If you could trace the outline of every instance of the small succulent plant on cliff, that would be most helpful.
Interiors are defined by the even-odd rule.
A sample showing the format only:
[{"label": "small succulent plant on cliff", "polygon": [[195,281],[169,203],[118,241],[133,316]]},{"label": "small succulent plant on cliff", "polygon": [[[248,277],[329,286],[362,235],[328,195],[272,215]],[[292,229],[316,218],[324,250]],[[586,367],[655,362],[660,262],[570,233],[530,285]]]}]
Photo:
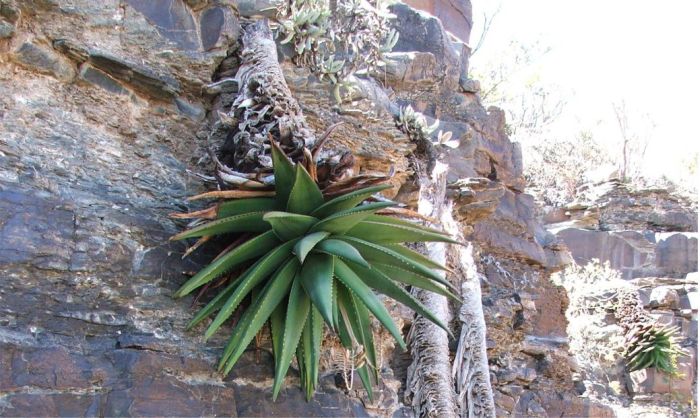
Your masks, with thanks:
[{"label": "small succulent plant on cliff", "polygon": [[298,65],[308,68],[322,81],[327,78],[333,86],[333,93],[338,104],[342,103],[340,91],[341,87],[352,91],[351,75],[362,75],[379,71],[385,64],[383,54],[390,52],[398,42],[399,36],[398,32],[391,28],[390,21],[396,17],[388,11],[388,3],[384,0],[292,0],[287,2],[280,2],[277,7],[280,34],[283,36],[281,44],[291,44],[294,49],[294,62]]},{"label": "small succulent plant on cliff", "polygon": [[629,289],[625,289],[617,294],[614,313],[625,331],[625,349],[624,356],[627,368],[630,372],[652,367],[669,374],[674,375],[678,373],[676,361],[677,357],[686,354],[678,343],[678,329],[674,327],[664,326],[656,323],[644,309],[639,298],[638,292]]},{"label": "small succulent plant on cliff", "polygon": [[445,146],[453,149],[459,147],[460,143],[459,140],[453,140],[451,131],[444,132],[440,130],[435,141],[431,140],[430,137],[440,124],[440,121],[436,119],[432,125],[428,125],[427,119],[422,113],[415,110],[409,105],[399,108],[399,113],[395,116],[394,120],[396,127],[407,135],[413,142],[428,141],[434,146]]},{"label": "small succulent plant on cliff", "polygon": [[627,367],[630,372],[647,368],[652,367],[664,372],[671,374],[677,373],[676,357],[687,354],[678,346],[677,333],[677,329],[673,327],[666,327],[655,324],[638,324],[628,331],[626,338],[627,348],[625,354],[627,361]]},{"label": "small succulent plant on cliff", "polygon": [[234,328],[219,363],[219,370],[228,374],[256,336],[269,321],[275,365],[273,399],[277,397],[292,360],[296,356],[302,386],[309,400],[317,384],[324,323],[336,334],[345,348],[361,354],[356,370],[370,397],[379,367],[371,326],[370,312],[404,349],[405,345],[401,333],[373,289],[409,307],[446,330],[447,326],[401,286],[405,284],[425,289],[456,299],[451,284],[434,270],[447,268],[400,244],[407,242],[437,241],[455,242],[443,232],[377,213],[392,206],[393,202],[364,202],[371,196],[389,187],[385,185],[362,188],[333,197],[325,197],[310,173],[300,164],[293,165],[278,146],[272,143],[272,155],[275,183],[275,191],[231,191],[228,196],[237,198],[225,201],[205,210],[176,216],[180,218],[199,218],[201,223],[173,237],[178,240],[200,237],[200,243],[212,236],[235,233],[242,234],[212,262],[187,281],[175,294],[181,298],[221,277],[230,277],[220,285],[218,294],[196,314],[189,327],[193,327],[208,317],[215,316],[205,331],[205,339],[209,338],[250,298]]},{"label": "small succulent plant on cliff", "polygon": [[[569,321],[568,331],[571,338],[570,345],[580,364],[586,368],[589,375],[604,374],[608,379],[613,378],[617,365],[624,365],[628,372],[651,368],[673,375],[678,374],[676,358],[687,354],[679,345],[678,329],[659,325],[644,308],[637,290],[624,280],[620,272],[610,267],[610,263],[594,259],[584,266],[572,265],[563,271],[552,276],[553,282],[564,287],[571,298],[567,314]],[[616,327],[607,327],[609,313],[613,313],[617,322]]]}]

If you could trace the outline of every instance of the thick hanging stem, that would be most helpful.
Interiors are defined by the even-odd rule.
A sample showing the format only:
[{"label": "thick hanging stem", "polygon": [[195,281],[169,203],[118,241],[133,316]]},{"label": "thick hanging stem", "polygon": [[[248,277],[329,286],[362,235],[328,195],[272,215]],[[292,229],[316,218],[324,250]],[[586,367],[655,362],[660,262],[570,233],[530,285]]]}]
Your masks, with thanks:
[{"label": "thick hanging stem", "polygon": [[467,418],[486,417],[495,417],[495,409],[490,379],[486,346],[486,327],[482,309],[480,279],[473,257],[471,244],[467,248],[453,246],[454,259],[459,261],[458,272],[463,276],[462,291],[463,302],[459,314],[459,320],[461,324],[461,331],[453,366],[453,374],[461,417]]},{"label": "thick hanging stem", "polygon": [[221,150],[223,163],[239,171],[247,172],[271,167],[267,141],[270,134],[279,141],[285,152],[296,160],[302,159],[304,147],[311,149],[316,143],[316,136],[306,123],[301,108],[287,85],[281,68],[277,59],[277,49],[267,20],[263,19],[249,25],[244,29],[242,37],[241,65],[236,75],[239,88],[238,95],[225,118],[237,124]]},{"label": "thick hanging stem", "polygon": [[[408,369],[407,384],[407,395],[411,397],[414,410],[417,415],[423,417],[458,417],[458,411],[450,364],[449,342],[447,332],[425,318],[418,317],[412,326],[408,336],[411,354],[413,360]],[[436,171],[431,179],[421,178],[421,195],[419,199],[419,213],[427,217],[440,218],[444,206],[446,183],[446,173]],[[450,323],[449,304],[446,297],[429,291],[414,289],[414,294],[436,317],[445,323]],[[428,256],[437,263],[445,264],[447,257],[447,245],[443,243],[427,243]]]}]

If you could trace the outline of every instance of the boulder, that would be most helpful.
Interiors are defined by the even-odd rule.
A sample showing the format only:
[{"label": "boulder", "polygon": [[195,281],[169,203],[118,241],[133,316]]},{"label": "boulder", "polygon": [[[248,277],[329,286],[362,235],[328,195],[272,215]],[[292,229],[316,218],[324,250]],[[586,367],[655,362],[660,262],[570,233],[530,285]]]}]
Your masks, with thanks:
[{"label": "boulder", "polygon": [[15,61],[26,68],[45,74],[51,75],[62,81],[67,82],[71,81],[75,76],[76,72],[71,62],[58,54],[50,47],[33,42],[23,42],[14,52],[13,57]]},{"label": "boulder", "polygon": [[660,233],[655,235],[656,248],[655,253],[656,267],[665,275],[672,277],[683,277],[688,273],[698,271],[698,233]]},{"label": "boulder", "polygon": [[673,289],[666,287],[657,287],[652,290],[650,294],[649,299],[648,306],[651,308],[666,308],[674,310],[678,309],[680,302],[680,298],[677,291]]},{"label": "boulder", "polygon": [[677,399],[686,400],[694,399],[694,393],[693,389],[695,378],[697,372],[695,348],[688,348],[689,355],[678,357],[678,376],[672,376],[664,372],[659,371],[653,368],[649,368],[636,371],[629,374],[627,383],[628,389],[632,395],[659,394],[673,394]]},{"label": "boulder", "polygon": [[15,31],[15,26],[10,23],[0,19],[0,39],[5,39],[10,38],[14,35]]},{"label": "boulder", "polygon": [[439,19],[422,12],[402,3],[397,3],[389,7],[391,12],[397,16],[392,21],[392,25],[400,34],[398,41],[392,52],[420,52],[433,54],[435,64],[431,64],[426,68],[424,64],[419,72],[431,71],[435,81],[440,81],[439,87],[453,92],[458,86],[461,73],[461,64],[459,56],[452,46],[452,42]]},{"label": "boulder", "polygon": [[470,1],[462,0],[407,0],[405,3],[416,9],[426,11],[441,20],[446,30],[454,35],[466,44],[469,44],[470,34],[472,27],[472,9]]},{"label": "boulder", "polygon": [[683,277],[690,272],[697,271],[697,235],[689,233],[679,233],[645,234],[633,231],[607,232],[573,228],[566,228],[556,233],[556,236],[562,240],[570,250],[574,260],[578,265],[583,265],[595,259],[605,262],[609,262],[612,268],[621,271],[623,278],[630,279],[640,277]]},{"label": "boulder", "polygon": [[579,227],[609,231],[635,230],[640,231],[648,230],[656,232],[697,232],[698,219],[697,212],[697,202],[668,188],[637,188],[616,180],[611,180],[600,183],[582,185],[577,192],[577,201],[572,203],[561,209],[549,209],[559,216],[546,218],[545,223],[572,222],[571,227]]}]

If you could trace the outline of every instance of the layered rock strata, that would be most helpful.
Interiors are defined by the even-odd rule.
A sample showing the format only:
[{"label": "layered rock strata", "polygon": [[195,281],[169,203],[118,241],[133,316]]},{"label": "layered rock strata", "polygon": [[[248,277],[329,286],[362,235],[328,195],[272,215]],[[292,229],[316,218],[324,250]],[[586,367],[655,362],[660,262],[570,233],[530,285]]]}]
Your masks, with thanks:
[{"label": "layered rock strata", "polygon": [[578,201],[561,208],[544,208],[544,218],[548,229],[567,245],[576,264],[583,265],[595,260],[607,263],[638,289],[643,306],[659,324],[677,326],[681,346],[688,352],[688,356],[680,357],[678,363],[680,376],[671,376],[653,369],[647,369],[627,374],[622,372],[627,383],[625,393],[635,398],[642,398],[657,394],[669,394],[679,399],[693,399],[697,377],[698,281],[698,261],[697,202],[665,189],[636,188],[616,180],[581,187]]},{"label": "layered rock strata", "polygon": [[[378,399],[371,403],[355,388],[347,389],[338,372],[339,354],[329,345],[321,388],[311,403],[305,402],[292,373],[277,403],[270,402],[271,360],[265,349],[250,350],[228,378],[215,373],[213,365],[225,341],[220,336],[205,344],[200,333],[184,331],[193,311],[190,300],[173,300],[170,295],[213,253],[206,251],[183,261],[184,245],[168,243],[167,238],[182,228],[167,217],[168,213],[187,209],[184,199],[212,181],[206,143],[219,110],[231,105],[237,86],[225,80],[236,73],[241,18],[269,14],[268,3],[196,0],[18,1],[0,0],[0,233],[3,245],[0,251],[0,415],[157,415],[320,416],[411,415],[414,411],[403,400],[408,359],[387,344]],[[483,108],[468,79],[468,47],[445,31],[440,20],[403,4],[392,6],[401,37],[381,77],[359,80],[353,102],[336,107],[330,88],[285,58],[281,65],[291,91],[316,135],[335,122],[346,122],[332,134],[328,147],[354,152],[356,173],[392,173],[398,200],[414,205],[419,186],[413,181],[421,150],[394,126],[393,117],[401,106],[410,104],[462,142],[457,150],[436,149],[437,156],[450,165],[446,186],[463,234],[473,245],[487,331],[487,350],[497,415],[560,416],[601,416],[605,411],[576,397],[571,378],[572,366],[566,351],[565,295],[547,280],[548,272],[566,264],[561,245],[535,221],[533,199],[523,192],[522,163],[518,146],[507,139],[502,111]],[[408,326],[414,317],[395,305],[391,312]],[[468,14],[468,1],[457,7]]]}]

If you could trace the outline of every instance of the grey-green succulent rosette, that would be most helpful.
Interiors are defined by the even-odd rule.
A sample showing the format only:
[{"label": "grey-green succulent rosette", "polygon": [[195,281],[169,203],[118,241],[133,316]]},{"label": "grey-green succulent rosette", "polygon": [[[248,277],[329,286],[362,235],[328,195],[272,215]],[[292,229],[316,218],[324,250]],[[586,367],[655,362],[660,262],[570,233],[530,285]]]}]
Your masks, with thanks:
[{"label": "grey-green succulent rosette", "polygon": [[281,149],[273,142],[272,150],[275,184],[275,191],[235,191],[227,195],[238,197],[224,201],[208,209],[175,217],[200,219],[198,224],[172,238],[178,240],[199,237],[201,243],[214,236],[233,234],[240,235],[217,258],[191,278],[177,292],[175,297],[182,297],[217,281],[219,293],[195,315],[188,327],[193,327],[209,317],[214,317],[205,332],[205,339],[210,338],[239,309],[242,313],[234,327],[219,363],[219,370],[228,374],[257,334],[269,323],[275,364],[273,398],[277,397],[292,360],[296,357],[302,385],[308,400],[313,395],[318,380],[320,355],[324,324],[335,333],[346,349],[364,352],[363,360],[356,370],[371,399],[373,385],[378,379],[378,364],[371,324],[372,314],[405,350],[406,345],[399,330],[375,291],[402,303],[449,332],[448,327],[407,291],[404,285],[425,289],[456,300],[455,289],[438,271],[447,268],[402,245],[406,242],[430,241],[455,242],[446,233],[394,217],[377,214],[396,204],[384,201],[366,202],[369,198],[391,186],[377,185],[354,190],[332,197],[326,197],[303,164],[292,164]]}]

